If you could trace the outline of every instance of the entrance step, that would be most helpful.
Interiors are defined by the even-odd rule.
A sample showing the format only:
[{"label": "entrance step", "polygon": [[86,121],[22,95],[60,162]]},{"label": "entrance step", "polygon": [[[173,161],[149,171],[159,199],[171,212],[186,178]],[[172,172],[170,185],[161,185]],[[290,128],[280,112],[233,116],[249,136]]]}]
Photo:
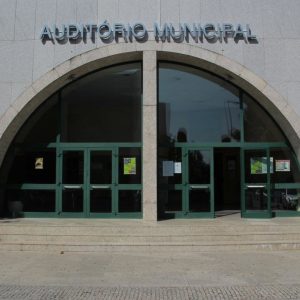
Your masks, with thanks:
[{"label": "entrance step", "polygon": [[141,251],[145,250],[156,251],[215,251],[238,250],[300,250],[300,218],[279,218],[267,220],[246,220],[236,216],[213,219],[170,220],[152,223],[148,223],[141,220],[115,220],[93,219],[26,219],[0,220],[0,250],[5,251],[71,251],[88,252],[111,251]]}]

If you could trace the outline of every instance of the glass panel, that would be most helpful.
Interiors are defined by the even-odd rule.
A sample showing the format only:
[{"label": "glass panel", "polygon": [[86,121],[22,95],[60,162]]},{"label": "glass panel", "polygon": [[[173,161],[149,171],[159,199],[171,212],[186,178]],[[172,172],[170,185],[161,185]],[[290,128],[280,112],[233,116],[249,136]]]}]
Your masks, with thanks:
[{"label": "glass panel", "polygon": [[58,134],[59,114],[58,94],[56,94],[51,97],[34,112],[22,127],[15,138],[14,143],[21,144],[21,143],[28,144],[33,144],[44,143],[55,142]]},{"label": "glass panel", "polygon": [[120,190],[119,193],[119,211],[120,213],[125,212],[141,212],[141,191],[137,190]]},{"label": "glass panel", "polygon": [[141,182],[141,149],[139,148],[119,148],[119,184],[140,184]]},{"label": "glass panel", "polygon": [[225,81],[219,78],[201,70],[186,66],[168,63],[159,63],[159,143],[182,142],[229,142],[240,141],[240,106],[239,93],[238,89]]},{"label": "glass panel", "polygon": [[90,193],[90,212],[99,213],[108,213],[112,212],[112,194],[110,189],[108,190],[104,190],[100,189],[102,190],[91,190]]},{"label": "glass panel", "polygon": [[182,191],[180,190],[169,190],[164,192],[164,208],[165,212],[174,212],[181,211],[183,210],[182,203]]},{"label": "glass panel", "polygon": [[80,190],[75,189],[77,190],[67,189],[69,190],[63,190],[62,195],[62,211],[65,212],[83,212],[83,192],[80,188]]},{"label": "glass panel", "polygon": [[[245,183],[266,183],[267,181],[267,154],[265,150],[247,150],[243,153],[245,153]],[[272,172],[272,164],[270,164],[270,169]]]},{"label": "glass panel", "polygon": [[112,151],[91,151],[90,170],[90,182],[93,184],[110,184],[112,181]]},{"label": "glass panel", "polygon": [[62,141],[67,142],[141,142],[141,97],[142,93],[141,66],[140,62],[107,68],[84,77],[69,85],[62,90],[62,114],[63,118],[62,131]]},{"label": "glass panel", "polygon": [[63,154],[63,183],[66,184],[81,184],[83,183],[84,163],[84,155],[83,151],[64,151]]},{"label": "glass panel", "polygon": [[244,129],[245,141],[250,142],[285,142],[286,139],[279,128],[275,122],[267,112],[252,98],[246,94],[243,94],[244,116]]},{"label": "glass panel", "polygon": [[277,189],[275,190],[274,190],[271,196],[271,201],[272,209],[275,210],[296,211],[300,212],[300,189]]},{"label": "glass panel", "polygon": [[9,210],[13,210],[13,206],[10,201],[22,201],[22,212],[55,212],[55,190],[8,190],[6,195],[8,202],[8,206]]},{"label": "glass panel", "polygon": [[245,197],[246,199],[246,210],[267,210],[268,197],[267,196],[267,190],[264,188],[254,187],[252,188],[248,188],[246,191]]},{"label": "glass panel", "polygon": [[190,190],[189,193],[189,211],[192,212],[210,212],[210,194],[209,189],[200,189],[196,190]]},{"label": "glass panel", "polygon": [[169,146],[171,147],[159,147],[158,153],[159,161],[159,168],[158,172],[159,176],[159,184],[181,184],[182,182],[182,163],[181,148],[177,148],[173,147]]},{"label": "glass panel", "polygon": [[206,150],[189,150],[188,154],[189,164],[189,183],[191,184],[195,183],[200,184],[209,184],[210,182],[210,151]]},{"label": "glass panel", "polygon": [[12,165],[9,172],[8,181],[9,184],[36,183],[43,183],[48,184],[55,183],[56,175],[56,149],[48,149],[50,150],[32,151],[18,151],[13,158]]},{"label": "glass panel", "polygon": [[274,158],[274,164],[275,168],[273,173],[271,175],[271,182],[274,183],[295,183],[300,182],[300,174],[298,165],[296,161],[295,157],[290,149],[286,148],[278,148],[274,149],[274,148],[270,150],[271,155],[270,156]]}]

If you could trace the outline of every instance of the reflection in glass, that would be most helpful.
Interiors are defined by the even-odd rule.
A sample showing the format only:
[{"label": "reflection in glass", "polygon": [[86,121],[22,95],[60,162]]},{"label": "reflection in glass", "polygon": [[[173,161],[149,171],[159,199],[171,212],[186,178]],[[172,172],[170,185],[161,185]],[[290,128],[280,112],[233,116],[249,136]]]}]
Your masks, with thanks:
[{"label": "reflection in glass", "polygon": [[271,201],[272,209],[275,210],[281,210],[296,211],[300,212],[300,190],[298,189],[274,189],[271,195]]},{"label": "reflection in glass", "polygon": [[65,212],[83,212],[83,191],[80,189],[66,189],[68,190],[63,190],[62,195],[62,211]]},{"label": "reflection in glass", "polygon": [[112,212],[112,194],[110,189],[100,189],[98,190],[91,190],[90,193],[90,211],[94,213],[108,213]]},{"label": "reflection in glass", "polygon": [[267,210],[267,206],[268,200],[267,190],[264,188],[256,187],[252,187],[254,188],[248,188],[245,193],[246,203],[246,210]]},{"label": "reflection in glass", "polygon": [[192,212],[210,212],[210,194],[209,189],[200,189],[196,190],[190,190],[189,193],[189,211]]},{"label": "reflection in glass", "polygon": [[142,93],[141,70],[141,63],[132,63],[112,67],[90,74],[69,85],[62,90],[62,114],[64,117],[62,124],[62,130],[61,137],[63,142],[141,142],[141,97]]},{"label": "reflection in glass", "polygon": [[168,63],[159,63],[159,140],[161,143],[176,142],[229,142],[240,141],[240,105],[238,89],[221,79],[206,72],[191,67]]},{"label": "reflection in glass", "polygon": [[246,94],[243,94],[244,116],[244,134],[246,142],[285,142],[286,140],[283,134],[278,126],[270,116],[256,101]]},{"label": "reflection in glass", "polygon": [[21,201],[23,205],[23,212],[55,212],[55,190],[7,190],[6,197],[8,201]]},{"label": "reflection in glass", "polygon": [[141,191],[137,190],[120,190],[119,193],[119,211],[120,213],[127,212],[141,212]]},{"label": "reflection in glass", "polygon": [[112,181],[112,151],[91,151],[90,166],[90,183],[93,184],[110,184]]},{"label": "reflection in glass", "polygon": [[189,183],[192,184],[196,183],[199,184],[209,184],[210,182],[210,151],[196,150],[190,150],[188,154],[189,162]]},{"label": "reflection in glass", "polygon": [[267,154],[265,150],[247,150],[243,153],[245,153],[245,183],[266,183],[267,181]]},{"label": "reflection in glass", "polygon": [[164,200],[164,211],[168,213],[169,212],[175,212],[182,211],[182,191],[180,190],[169,190],[164,193],[165,196],[163,200]]},{"label": "reflection in glass", "polygon": [[83,183],[84,163],[83,158],[84,160],[83,151],[64,151],[63,154],[63,183],[66,184],[81,184]]}]

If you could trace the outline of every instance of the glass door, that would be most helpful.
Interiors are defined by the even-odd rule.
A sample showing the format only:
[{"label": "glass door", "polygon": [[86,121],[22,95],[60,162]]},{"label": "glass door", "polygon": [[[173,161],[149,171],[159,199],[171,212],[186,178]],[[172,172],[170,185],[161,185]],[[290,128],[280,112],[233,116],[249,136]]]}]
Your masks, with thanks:
[{"label": "glass door", "polygon": [[115,177],[115,160],[112,158],[114,157],[112,149],[88,149],[88,160],[87,164],[88,170],[88,192],[88,204],[87,211],[90,216],[97,215],[102,217],[107,216],[115,211],[115,201],[112,200],[115,199],[115,188],[116,184]]},{"label": "glass door", "polygon": [[269,218],[272,216],[270,200],[270,174],[273,173],[273,159],[270,155],[268,149],[244,149],[242,156],[242,172],[243,176],[242,193],[242,217],[265,218]]},{"label": "glass door", "polygon": [[187,148],[189,149],[185,149],[185,163],[186,167],[185,178],[186,182],[185,199],[183,206],[186,215],[193,217],[193,216],[198,217],[202,216],[205,217],[214,217],[214,207],[213,168],[213,153],[212,149]]},{"label": "glass door", "polygon": [[61,191],[60,196],[61,202],[59,200],[60,214],[65,215],[71,214],[72,215],[83,215],[86,210],[85,196],[85,192],[86,178],[85,180],[86,169],[85,158],[86,154],[84,150],[71,149],[62,150],[61,156],[62,158],[62,166],[60,190]]}]

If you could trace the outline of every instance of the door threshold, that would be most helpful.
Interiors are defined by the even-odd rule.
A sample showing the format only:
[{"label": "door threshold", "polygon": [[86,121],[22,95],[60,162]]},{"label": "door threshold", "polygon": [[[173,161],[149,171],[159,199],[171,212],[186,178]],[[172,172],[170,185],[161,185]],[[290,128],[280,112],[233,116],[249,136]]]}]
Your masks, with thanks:
[{"label": "door threshold", "polygon": [[240,214],[242,212],[239,210],[222,210],[218,211],[215,211],[215,216],[216,218],[220,217],[224,217],[230,215]]}]

